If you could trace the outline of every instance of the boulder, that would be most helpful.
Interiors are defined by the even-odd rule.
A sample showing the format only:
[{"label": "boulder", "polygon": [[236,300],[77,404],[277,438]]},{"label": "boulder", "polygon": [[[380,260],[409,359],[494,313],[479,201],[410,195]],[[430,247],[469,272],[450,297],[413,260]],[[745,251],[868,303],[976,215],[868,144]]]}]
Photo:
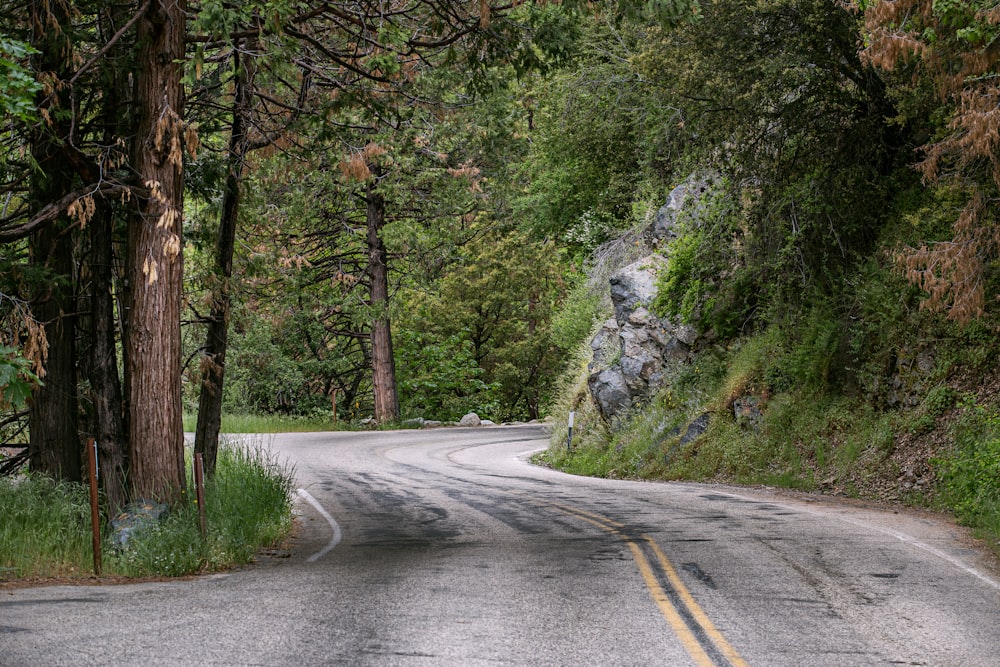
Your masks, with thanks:
[{"label": "boulder", "polygon": [[711,188],[717,178],[717,174],[711,173],[691,175],[682,183],[677,186],[669,193],[666,203],[660,208],[646,232],[647,237],[651,238],[654,245],[677,236],[674,230],[679,215],[683,212],[689,215],[697,213],[704,196]]},{"label": "boulder", "polygon": [[612,276],[609,282],[615,318],[607,320],[591,341],[593,357],[589,367],[588,387],[601,415],[610,422],[634,405],[643,402],[654,391],[662,386],[667,365],[675,361],[683,361],[689,358],[691,347],[699,337],[694,327],[678,327],[667,319],[656,316],[650,309],[657,292],[656,273],[665,266],[665,258],[652,254],[628,266]]},{"label": "boulder", "polygon": [[632,405],[631,394],[623,373],[620,367],[614,367],[593,372],[588,379],[588,387],[601,415],[609,421],[615,416],[627,412]]},{"label": "boulder", "polygon": [[475,413],[468,413],[461,418],[458,425],[462,427],[476,427],[481,426],[482,423],[480,417]]},{"label": "boulder", "polygon": [[711,419],[710,414],[706,412],[701,414],[690,423],[688,425],[686,430],[679,440],[678,445],[683,446],[695,440],[706,432],[710,424]]}]

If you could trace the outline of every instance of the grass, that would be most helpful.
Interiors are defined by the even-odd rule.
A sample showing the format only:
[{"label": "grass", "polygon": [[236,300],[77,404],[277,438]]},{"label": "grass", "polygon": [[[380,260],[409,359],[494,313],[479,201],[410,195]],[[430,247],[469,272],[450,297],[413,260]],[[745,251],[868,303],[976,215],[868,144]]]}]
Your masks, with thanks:
[{"label": "grass", "polygon": [[[220,433],[243,434],[269,434],[273,433],[347,431],[360,429],[365,427],[356,422],[340,420],[334,422],[331,415],[326,414],[308,415],[244,414],[223,414],[221,421]],[[396,421],[383,423],[371,428],[381,430],[417,428],[413,422],[402,418]],[[184,428],[186,432],[194,432],[197,425],[197,414],[184,415]]]},{"label": "grass", "polygon": [[92,549],[89,529],[90,515],[89,495],[81,485],[55,482],[45,477],[26,476],[18,478],[0,478],[0,505],[3,509],[3,519],[0,524],[0,578],[33,576],[40,577],[74,576],[92,567]]},{"label": "grass", "polygon": [[[306,416],[263,414],[259,415],[247,414],[223,414],[221,422],[221,433],[260,434],[290,432],[309,432],[347,430],[351,428],[351,423],[340,420],[333,422],[332,415]],[[197,424],[197,414],[193,414],[184,416],[184,429],[188,432],[195,431]]]},{"label": "grass", "polygon": [[[207,538],[203,539],[199,531],[197,505],[192,502],[174,506],[164,520],[138,530],[122,549],[116,548],[106,524],[103,539],[103,575],[128,577],[177,576],[223,569],[249,562],[260,548],[280,542],[292,526],[293,471],[259,444],[237,445],[229,443],[220,447],[216,476],[206,483]],[[82,484],[58,483],[46,477],[30,476],[0,479],[0,506],[4,507],[4,520],[0,527],[0,578],[46,578],[90,575],[93,562],[88,491]]]},{"label": "grass", "polygon": [[[830,322],[816,318],[817,324],[807,323],[800,347],[793,341],[782,344],[774,331],[702,352],[695,361],[672,370],[659,393],[616,424],[603,423],[587,393],[586,354],[551,410],[554,427],[550,449],[537,457],[537,461],[571,473],[601,477],[715,482],[832,492],[878,500],[933,507],[954,513],[959,523],[969,526],[1000,555],[1000,399],[985,385],[976,397],[948,386],[942,379],[950,367],[954,376],[964,355],[949,359],[942,352],[937,365],[909,390],[923,392],[918,402],[889,407],[860,390],[843,391],[837,380],[828,381],[832,346],[826,334]],[[735,418],[733,399],[749,395],[756,396],[763,412],[755,421]],[[900,465],[918,466],[929,483],[914,489],[900,485]],[[706,413],[710,416],[707,430],[697,438],[681,440],[689,424]],[[575,449],[566,448],[566,413],[576,410]],[[809,334],[811,326],[824,336]],[[992,337],[982,345],[995,346]],[[926,452],[937,452],[929,462]]]}]

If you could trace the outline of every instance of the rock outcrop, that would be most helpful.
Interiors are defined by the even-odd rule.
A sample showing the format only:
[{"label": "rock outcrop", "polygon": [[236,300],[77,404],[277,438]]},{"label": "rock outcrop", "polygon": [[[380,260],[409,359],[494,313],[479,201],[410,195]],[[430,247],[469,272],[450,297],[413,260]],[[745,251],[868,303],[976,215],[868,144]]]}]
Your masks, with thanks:
[{"label": "rock outcrop", "polygon": [[[606,321],[591,342],[593,354],[588,381],[590,393],[602,416],[611,423],[635,406],[642,403],[664,384],[664,375],[670,365],[688,360],[700,334],[693,326],[679,325],[653,314],[651,307],[657,292],[657,274],[665,267],[668,260],[660,254],[651,254],[613,274],[609,281],[610,294],[614,310],[614,317]],[[696,215],[702,206],[705,192],[711,187],[712,176],[690,178],[671,192],[667,202],[659,211],[645,234],[645,241],[651,249],[677,235],[673,231],[679,214]]]},{"label": "rock outcrop", "polygon": [[693,327],[676,325],[665,318],[658,317],[649,309],[656,295],[656,273],[666,262],[661,256],[652,255],[626,267],[612,277],[610,283],[615,317],[606,321],[591,343],[593,355],[588,382],[590,392],[602,416],[611,422],[645,399],[663,384],[665,371],[670,363],[686,361],[698,336]]}]

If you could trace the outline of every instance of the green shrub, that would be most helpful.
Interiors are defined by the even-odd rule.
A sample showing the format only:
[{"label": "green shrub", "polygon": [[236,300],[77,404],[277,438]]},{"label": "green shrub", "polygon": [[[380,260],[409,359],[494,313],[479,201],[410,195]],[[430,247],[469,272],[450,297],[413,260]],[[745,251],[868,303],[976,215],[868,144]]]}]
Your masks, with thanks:
[{"label": "green shrub", "polygon": [[940,481],[939,486],[944,504],[953,510],[959,522],[983,531],[996,543],[1000,544],[1000,413],[987,411],[983,406],[972,404],[966,406],[966,413],[954,428],[955,448],[953,453],[936,461]]}]

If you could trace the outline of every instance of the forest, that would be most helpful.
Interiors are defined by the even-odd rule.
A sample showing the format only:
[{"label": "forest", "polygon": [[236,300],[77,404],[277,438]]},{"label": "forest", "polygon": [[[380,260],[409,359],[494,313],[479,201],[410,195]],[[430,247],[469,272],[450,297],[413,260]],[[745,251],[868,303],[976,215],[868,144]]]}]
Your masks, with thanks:
[{"label": "forest", "polygon": [[[1000,535],[1000,412],[998,367],[1000,223],[1000,6],[985,0],[611,0],[607,2],[384,0],[349,2],[149,0],[111,3],[30,0],[0,4],[0,191],[0,439],[12,448],[0,466],[26,461],[31,470],[70,481],[82,478],[83,442],[96,439],[105,495],[113,507],[145,496],[176,502],[186,488],[184,418],[211,475],[224,415],[261,414],[321,422],[330,428],[399,426],[408,420],[454,421],[470,411],[497,422],[550,418],[562,443],[569,410],[579,413],[577,452],[554,446],[547,463],[589,474],[764,483],[946,507],[993,536]],[[608,317],[607,279],[674,188],[694,174],[711,174],[714,192],[699,217],[681,221],[657,251],[667,262],[658,280],[656,314],[702,332],[696,356],[624,424],[600,419],[584,390],[594,328]],[[723,416],[746,393],[767,404],[762,427]],[[706,437],[682,447],[667,434],[707,411],[713,418]]]}]

